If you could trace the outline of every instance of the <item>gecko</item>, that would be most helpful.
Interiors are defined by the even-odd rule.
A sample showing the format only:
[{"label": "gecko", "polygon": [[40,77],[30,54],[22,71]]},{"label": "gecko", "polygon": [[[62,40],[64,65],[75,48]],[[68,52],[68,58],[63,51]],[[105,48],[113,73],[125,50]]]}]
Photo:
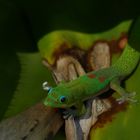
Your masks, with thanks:
[{"label": "gecko", "polygon": [[125,89],[121,86],[121,81],[123,80],[133,72],[138,64],[140,59],[140,54],[138,50],[126,43],[125,48],[122,54],[118,59],[115,64],[114,64],[108,68],[104,68],[96,71],[92,71],[84,75],[79,77],[76,79],[66,83],[63,83],[63,82],[52,88],[47,87],[48,92],[47,96],[43,102],[45,106],[49,106],[55,108],[69,108],[73,106],[75,106],[76,110],[76,116],[80,116],[84,114],[87,111],[85,105],[84,106],[84,101],[88,100],[88,99],[96,97],[102,94],[106,91],[110,89],[112,89],[121,95],[121,98],[120,98],[116,100],[120,103],[124,103],[122,102],[127,101],[137,102],[134,98],[135,94],[135,92],[130,93]]}]

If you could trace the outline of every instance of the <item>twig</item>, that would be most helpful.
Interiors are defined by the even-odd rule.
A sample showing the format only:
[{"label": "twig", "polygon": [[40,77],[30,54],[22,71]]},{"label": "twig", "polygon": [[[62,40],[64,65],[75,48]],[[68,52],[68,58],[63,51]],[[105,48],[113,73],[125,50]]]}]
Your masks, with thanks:
[{"label": "twig", "polygon": [[59,113],[54,111],[52,108],[47,108],[41,103],[40,103],[36,105],[23,112],[18,115],[11,118],[5,120],[0,123],[0,139],[3,140],[45,140],[50,140],[56,133],[59,130],[63,123],[64,122]]}]

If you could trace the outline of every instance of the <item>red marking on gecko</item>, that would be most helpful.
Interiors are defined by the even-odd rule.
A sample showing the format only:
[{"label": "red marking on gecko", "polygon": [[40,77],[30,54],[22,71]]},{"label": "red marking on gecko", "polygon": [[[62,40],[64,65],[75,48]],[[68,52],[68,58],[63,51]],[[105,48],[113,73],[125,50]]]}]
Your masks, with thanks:
[{"label": "red marking on gecko", "polygon": [[106,78],[103,76],[98,78],[100,79],[99,80],[101,83],[105,81]]},{"label": "red marking on gecko", "polygon": [[88,74],[87,76],[92,79],[96,77],[96,75],[94,74]]}]

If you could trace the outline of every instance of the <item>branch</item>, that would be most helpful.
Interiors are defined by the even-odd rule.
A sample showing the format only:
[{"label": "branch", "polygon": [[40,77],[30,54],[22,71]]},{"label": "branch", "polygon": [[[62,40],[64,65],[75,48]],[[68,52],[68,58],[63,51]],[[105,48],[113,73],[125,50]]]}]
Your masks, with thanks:
[{"label": "branch", "polygon": [[40,103],[36,105],[23,112],[18,115],[11,118],[5,120],[0,123],[0,139],[3,140],[45,140],[50,140],[56,133],[62,125],[64,121],[63,120],[58,112],[56,112],[51,108],[47,107],[47,108],[41,103]]}]

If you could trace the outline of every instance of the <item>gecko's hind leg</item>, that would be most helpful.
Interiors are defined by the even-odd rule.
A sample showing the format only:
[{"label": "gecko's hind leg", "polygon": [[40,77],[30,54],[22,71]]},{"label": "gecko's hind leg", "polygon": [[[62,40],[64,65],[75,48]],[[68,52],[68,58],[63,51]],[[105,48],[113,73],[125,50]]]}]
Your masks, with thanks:
[{"label": "gecko's hind leg", "polygon": [[122,96],[121,98],[117,99],[118,103],[120,104],[126,101],[129,101],[133,103],[136,103],[137,101],[138,100],[134,99],[136,94],[136,92],[134,92],[130,93],[120,86],[120,80],[117,78],[116,78],[112,80],[110,84],[110,87],[117,92]]}]

